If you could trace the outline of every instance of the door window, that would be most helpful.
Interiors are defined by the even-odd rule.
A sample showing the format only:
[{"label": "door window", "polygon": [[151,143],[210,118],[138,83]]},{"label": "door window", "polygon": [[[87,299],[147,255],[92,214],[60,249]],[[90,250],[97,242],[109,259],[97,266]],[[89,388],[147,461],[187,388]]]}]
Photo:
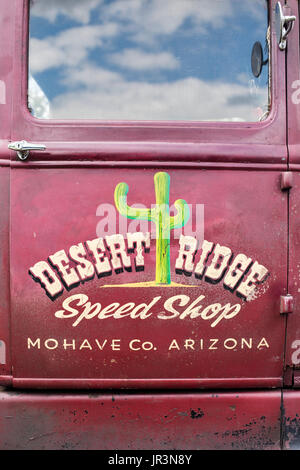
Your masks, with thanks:
[{"label": "door window", "polygon": [[[263,0],[214,0],[207,2],[200,0],[97,0],[78,1],[32,0],[30,9],[29,72],[29,108],[35,117],[46,119],[153,120],[210,121],[260,121],[269,114],[269,38],[267,2]],[[251,70],[251,53],[253,44],[258,41],[262,44],[264,63],[261,74],[256,79]]]}]

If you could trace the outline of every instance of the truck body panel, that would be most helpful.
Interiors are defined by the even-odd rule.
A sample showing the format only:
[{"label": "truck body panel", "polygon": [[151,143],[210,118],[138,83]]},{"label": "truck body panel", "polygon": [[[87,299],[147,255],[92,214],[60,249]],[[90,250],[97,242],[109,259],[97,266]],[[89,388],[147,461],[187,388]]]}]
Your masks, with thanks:
[{"label": "truck body panel", "polygon": [[[0,392],[0,449],[299,449],[298,389],[300,385],[299,292],[299,179],[299,41],[298,0],[282,1],[284,14],[297,15],[285,50],[279,50],[276,34],[276,0],[269,1],[270,37],[270,110],[266,118],[259,122],[116,121],[37,119],[28,110],[28,88],[29,0],[4,0],[0,17],[1,62],[0,93],[0,183],[1,193],[0,232],[1,286],[0,329],[0,384],[4,387]],[[7,145],[24,140],[45,146],[45,150],[32,150],[25,161]]]}]

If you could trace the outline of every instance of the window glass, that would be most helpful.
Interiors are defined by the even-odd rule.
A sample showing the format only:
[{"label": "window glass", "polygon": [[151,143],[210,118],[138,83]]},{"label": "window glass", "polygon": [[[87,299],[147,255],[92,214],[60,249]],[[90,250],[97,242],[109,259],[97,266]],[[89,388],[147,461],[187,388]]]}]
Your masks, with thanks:
[{"label": "window glass", "polygon": [[[34,116],[45,119],[154,120],[217,121],[257,121],[266,118],[269,108],[269,39],[267,2],[262,0],[42,0],[30,0],[29,77],[28,106]],[[251,67],[251,53],[253,45],[258,41],[262,44],[263,62],[261,74],[257,77],[253,75]]]}]

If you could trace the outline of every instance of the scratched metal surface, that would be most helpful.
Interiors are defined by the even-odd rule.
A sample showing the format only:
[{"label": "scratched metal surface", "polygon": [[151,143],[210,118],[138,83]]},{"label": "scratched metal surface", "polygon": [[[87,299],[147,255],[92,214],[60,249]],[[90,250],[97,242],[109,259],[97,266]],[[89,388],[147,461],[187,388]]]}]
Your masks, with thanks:
[{"label": "scratched metal surface", "polygon": [[19,392],[2,392],[0,396],[0,449],[34,450],[73,449],[81,450],[96,449],[123,450],[156,449],[165,450],[230,449],[243,450],[260,449],[275,450],[280,449],[280,391],[261,392],[199,393],[167,394],[163,393],[151,394],[118,394],[93,393],[89,395],[76,393],[72,394]]},{"label": "scratched metal surface", "polygon": [[282,444],[284,449],[291,450],[300,450],[300,400],[299,391],[295,390],[285,390],[283,393],[283,401],[282,406],[283,410],[282,429],[282,433],[283,439]]}]

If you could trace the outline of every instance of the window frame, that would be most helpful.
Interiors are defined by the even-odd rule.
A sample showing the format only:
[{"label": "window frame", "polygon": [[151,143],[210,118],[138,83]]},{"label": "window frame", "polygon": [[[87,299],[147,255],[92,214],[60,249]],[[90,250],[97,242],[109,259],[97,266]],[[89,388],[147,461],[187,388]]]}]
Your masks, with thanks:
[{"label": "window frame", "polygon": [[12,140],[25,140],[47,143],[48,153],[35,152],[39,159],[55,159],[61,160],[70,159],[71,153],[76,159],[81,158],[103,159],[104,155],[123,160],[168,160],[177,161],[188,160],[224,162],[247,162],[251,164],[264,164],[275,163],[282,165],[286,163],[286,114],[285,83],[285,52],[278,50],[274,24],[274,11],[277,0],[269,0],[269,14],[271,29],[271,62],[270,66],[271,80],[271,95],[270,111],[265,120],[258,122],[204,121],[115,121],[87,120],[45,120],[32,116],[27,105],[29,20],[29,0],[16,0],[16,8],[6,0],[5,1],[16,19],[15,28],[14,75],[12,121]]}]

